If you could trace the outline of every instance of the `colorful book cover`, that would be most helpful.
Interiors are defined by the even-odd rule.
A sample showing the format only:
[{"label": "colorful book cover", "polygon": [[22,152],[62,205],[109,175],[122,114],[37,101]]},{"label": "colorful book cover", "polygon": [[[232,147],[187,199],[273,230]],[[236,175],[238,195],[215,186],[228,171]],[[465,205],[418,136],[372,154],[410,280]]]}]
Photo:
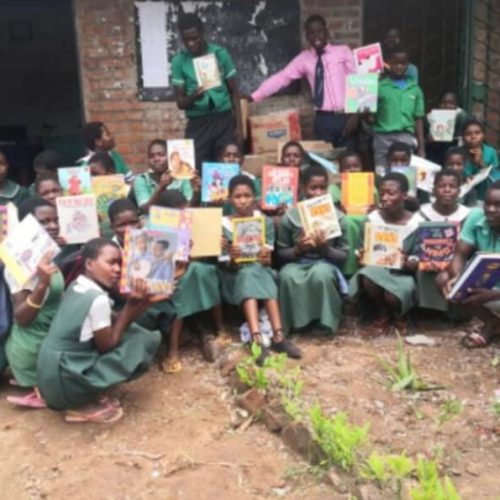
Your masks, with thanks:
[{"label": "colorful book cover", "polygon": [[147,229],[128,229],[125,236],[120,289],[121,293],[130,293],[133,289],[134,280],[141,279],[146,283],[148,293],[152,295],[169,295],[173,289],[175,270],[175,255],[177,251],[178,236],[175,230],[169,232]]},{"label": "colorful book cover", "polygon": [[0,242],[16,227],[19,222],[18,217],[18,211],[16,206],[11,202],[10,202],[5,205],[0,205]]},{"label": "colorful book cover", "polygon": [[306,234],[311,234],[320,231],[324,232],[326,239],[330,239],[340,236],[342,233],[334,204],[330,194],[326,194],[318,197],[302,201],[297,204],[303,228]]},{"label": "colorful book cover", "polygon": [[412,154],[411,161],[411,166],[416,168],[417,172],[417,178],[416,182],[417,188],[428,193],[432,193],[434,185],[434,178],[437,172],[441,171],[441,166],[426,159]]},{"label": "colorful book cover", "polygon": [[374,113],[377,111],[378,93],[378,74],[352,74],[347,76],[346,82],[345,105],[345,113],[360,113],[367,112]]},{"label": "colorful book cover", "polygon": [[0,259],[9,271],[18,286],[22,287],[36,274],[37,267],[44,255],[48,252],[52,252],[54,257],[60,253],[60,249],[46,231],[32,215],[28,214],[4,239],[0,245]]},{"label": "colorful book cover", "polygon": [[60,236],[65,239],[67,244],[76,244],[85,243],[92,239],[100,236],[95,195],[79,195],[80,196],[57,197],[56,202],[57,210],[59,218],[60,232]]},{"label": "colorful book cover", "polygon": [[217,59],[214,53],[210,53],[203,56],[194,58],[193,61],[197,82],[199,87],[203,87],[204,91],[221,86],[222,82]]},{"label": "colorful book cover", "polygon": [[394,166],[390,167],[390,171],[399,173],[403,174],[407,178],[409,186],[408,195],[415,197],[417,196],[417,167],[411,166]]},{"label": "colorful book cover", "polygon": [[210,207],[208,208],[199,208],[187,209],[192,215],[192,241],[191,258],[208,257],[215,257],[221,255],[222,230],[222,208],[216,207]]},{"label": "colorful book cover", "polygon": [[374,172],[347,172],[341,174],[341,203],[349,215],[365,215],[367,211],[375,202],[375,197]]},{"label": "colorful book cover", "polygon": [[288,167],[264,166],[262,176],[262,198],[261,205],[263,210],[272,210],[281,205],[286,205],[288,209],[297,203],[298,196],[299,176],[300,170],[296,167]]},{"label": "colorful book cover", "polygon": [[257,217],[235,218],[232,219],[233,231],[233,245],[237,246],[240,250],[241,256],[235,261],[239,263],[248,262],[253,262],[257,260],[259,254],[265,243],[265,219],[262,215]]},{"label": "colorful book cover", "polygon": [[424,222],[419,225],[417,232],[417,237],[419,261],[419,271],[439,271],[447,269],[454,255],[458,236],[458,228],[457,224],[446,222]]},{"label": "colorful book cover", "polygon": [[96,196],[97,212],[101,219],[107,221],[108,219],[108,209],[112,202],[116,200],[127,196],[129,188],[125,182],[124,175],[122,174],[113,174],[115,175],[98,176],[92,177],[92,193]]},{"label": "colorful book cover", "polygon": [[491,289],[498,283],[500,274],[500,255],[497,253],[484,253],[480,252],[475,255],[453,287],[448,298],[454,301],[460,301],[466,298],[470,295],[469,290],[478,288]]},{"label": "colorful book cover", "polygon": [[358,74],[379,74],[383,72],[384,68],[384,64],[381,46],[381,43],[375,43],[352,50],[353,52]]},{"label": "colorful book cover", "polygon": [[457,110],[449,110],[433,109],[427,116],[430,128],[430,134],[434,141],[443,142],[453,142]]},{"label": "colorful book cover", "polygon": [[62,167],[58,169],[58,174],[59,182],[62,188],[64,196],[73,196],[86,194],[90,194],[92,190],[90,167],[86,166],[82,166],[80,167]]},{"label": "colorful book cover", "polygon": [[369,265],[397,269],[401,269],[403,263],[402,250],[405,231],[404,226],[376,223],[365,223],[363,265]]},{"label": "colorful book cover", "polygon": [[231,178],[240,173],[240,167],[238,164],[222,163],[214,163],[204,162],[202,165],[202,196],[201,201],[208,203],[227,199],[229,182]]},{"label": "colorful book cover", "polygon": [[179,139],[177,140],[171,140],[167,141],[168,162],[170,171],[175,179],[191,179],[195,172],[195,156],[194,141],[191,139]]}]

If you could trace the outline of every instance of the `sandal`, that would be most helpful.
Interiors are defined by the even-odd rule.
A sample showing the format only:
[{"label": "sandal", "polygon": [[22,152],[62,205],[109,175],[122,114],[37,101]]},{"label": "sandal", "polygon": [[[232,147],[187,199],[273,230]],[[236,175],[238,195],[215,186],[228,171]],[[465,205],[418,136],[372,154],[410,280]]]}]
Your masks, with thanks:
[{"label": "sandal", "polygon": [[169,374],[174,374],[180,372],[182,369],[182,365],[179,359],[167,359],[165,371]]},{"label": "sandal", "polygon": [[36,409],[40,409],[48,407],[45,402],[39,394],[37,390],[33,390],[33,391],[23,396],[7,396],[7,401],[14,405]]},{"label": "sandal", "polygon": [[71,410],[65,412],[64,420],[69,423],[92,423],[111,424],[116,422],[122,418],[124,413],[123,408],[119,407],[117,408],[108,403],[101,408],[91,413],[80,412]]},{"label": "sandal", "polygon": [[469,349],[480,348],[485,348],[489,342],[489,338],[483,334],[478,332],[470,332],[463,337],[460,342],[462,346]]},{"label": "sandal", "polygon": [[229,345],[233,342],[231,332],[224,328],[217,330],[215,334],[217,339],[217,342],[221,345],[225,346]]},{"label": "sandal", "polygon": [[281,353],[285,353],[289,358],[298,359],[302,358],[302,351],[295,345],[291,341],[284,339],[278,342],[272,342],[271,347],[274,352]]}]

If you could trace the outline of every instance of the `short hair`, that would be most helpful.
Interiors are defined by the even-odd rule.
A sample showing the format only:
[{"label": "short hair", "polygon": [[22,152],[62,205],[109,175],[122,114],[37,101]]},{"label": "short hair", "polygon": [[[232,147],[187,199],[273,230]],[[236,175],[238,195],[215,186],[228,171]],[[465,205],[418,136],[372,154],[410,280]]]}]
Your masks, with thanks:
[{"label": "short hair", "polygon": [[455,146],[448,149],[445,154],[445,161],[449,159],[449,157],[456,155],[461,155],[465,162],[467,158],[467,152],[465,148],[459,146]]},{"label": "short hair", "polygon": [[339,164],[344,160],[348,158],[353,157],[361,158],[358,152],[357,152],[353,150],[345,150],[340,153],[337,158],[337,161]]},{"label": "short hair", "polygon": [[304,25],[304,30],[307,30],[310,26],[310,25],[314,23],[318,23],[322,25],[325,29],[327,27],[327,23],[324,17],[320,15],[316,14],[312,14],[314,15],[311,15],[305,20]]},{"label": "short hair", "polygon": [[18,209],[18,214],[19,220],[23,220],[28,214],[34,215],[37,208],[44,207],[48,207],[55,208],[52,204],[46,200],[38,196],[34,196],[27,199],[21,203]]},{"label": "short hair", "polygon": [[325,168],[317,163],[311,163],[311,165],[302,171],[300,176],[300,180],[302,185],[306,185],[314,177],[324,177],[328,182],[328,174]]},{"label": "short hair", "polygon": [[434,181],[434,186],[437,186],[438,182],[444,177],[453,177],[456,179],[458,186],[460,186],[462,182],[461,175],[460,177],[459,173],[452,169],[446,168],[442,170],[441,170],[435,174]]},{"label": "short hair", "polygon": [[82,249],[81,255],[84,261],[88,259],[92,260],[96,260],[99,256],[103,248],[107,246],[111,246],[116,248],[116,249],[120,250],[118,244],[111,240],[104,238],[94,238],[86,243]]},{"label": "short hair", "polygon": [[407,193],[409,190],[409,185],[407,177],[403,174],[398,172],[390,172],[383,177],[380,181],[379,185],[382,186],[383,183],[391,181],[392,182],[396,182],[404,193]]},{"label": "short hair", "polygon": [[238,150],[239,155],[243,155],[241,147],[235,142],[230,142],[226,144],[225,144],[221,150],[221,156],[226,151],[227,147],[231,146],[235,146]]},{"label": "short hair", "polygon": [[95,148],[95,142],[102,137],[102,128],[105,126],[103,121],[93,121],[95,122],[90,122],[86,124],[83,128],[82,135],[84,144],[89,150],[93,151]]},{"label": "short hair", "polygon": [[256,194],[256,190],[255,185],[252,179],[248,176],[243,174],[239,174],[231,178],[228,188],[229,195],[232,195],[237,186],[244,185],[249,187],[254,195]]},{"label": "short hair", "polygon": [[169,248],[170,244],[169,241],[165,240],[156,240],[155,243],[160,244],[165,250]]},{"label": "short hair", "polygon": [[443,91],[440,95],[440,100],[442,100],[445,96],[450,95],[452,95],[457,101],[457,97],[458,97],[456,92],[452,90],[445,90],[447,91]]},{"label": "short hair", "polygon": [[147,147],[147,153],[149,154],[150,151],[153,146],[157,145],[162,146],[166,151],[167,147],[166,140],[158,138],[156,138],[149,143]]},{"label": "short hair", "polygon": [[192,29],[196,29],[197,31],[202,32],[204,27],[203,23],[198,15],[193,13],[186,13],[188,14],[183,14],[179,17],[178,24],[178,30],[181,32],[187,31]]},{"label": "short hair", "polygon": [[405,54],[409,57],[410,54],[408,48],[402,45],[403,44],[398,44],[393,47],[388,51],[387,56],[388,59],[392,58],[394,55],[399,54]]},{"label": "short hair", "polygon": [[303,147],[300,143],[300,142],[292,140],[284,144],[281,150],[281,155],[283,155],[286,150],[291,147],[296,147],[300,150],[303,157],[305,157],[306,153]]},{"label": "short hair", "polygon": [[57,152],[53,150],[45,150],[40,153],[34,158],[33,162],[33,166],[36,170],[36,168],[43,167],[51,171],[55,171],[62,166],[63,161],[61,155]]},{"label": "short hair", "polygon": [[88,161],[88,164],[95,163],[99,163],[104,166],[106,172],[112,173],[116,172],[116,168],[115,163],[113,159],[108,152],[98,152],[93,154]]},{"label": "short hair", "polygon": [[37,194],[40,184],[46,181],[52,181],[56,183],[60,186],[59,178],[55,172],[49,171],[51,172],[44,172],[37,176],[34,182],[34,189]]},{"label": "short hair", "polygon": [[465,133],[467,129],[468,128],[473,125],[479,126],[482,131],[484,132],[484,125],[481,121],[476,118],[469,118],[464,124],[462,128],[462,134],[466,134]]},{"label": "short hair", "polygon": [[130,199],[126,198],[122,198],[115,200],[109,205],[108,210],[108,217],[111,223],[115,220],[118,215],[124,212],[130,211],[136,213],[138,216],[139,214],[137,207]]},{"label": "short hair", "polygon": [[387,158],[389,158],[394,153],[404,153],[411,157],[412,155],[412,150],[411,146],[406,143],[399,141],[391,144],[389,148],[388,147]]},{"label": "short hair", "polygon": [[181,208],[187,205],[188,201],[182,192],[178,190],[172,189],[165,189],[158,197],[156,205],[167,208]]}]

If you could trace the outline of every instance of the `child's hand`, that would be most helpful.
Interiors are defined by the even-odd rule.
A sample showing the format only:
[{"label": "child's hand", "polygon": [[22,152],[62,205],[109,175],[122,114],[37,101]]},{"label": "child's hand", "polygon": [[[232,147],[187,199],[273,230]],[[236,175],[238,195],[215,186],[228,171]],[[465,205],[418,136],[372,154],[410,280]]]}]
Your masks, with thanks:
[{"label": "child's hand", "polygon": [[221,248],[224,252],[228,252],[229,250],[229,241],[227,238],[223,237],[221,239]]},{"label": "child's hand", "polygon": [[172,183],[173,179],[171,172],[167,169],[162,175],[159,182],[159,188],[162,190]]},{"label": "child's hand", "polygon": [[285,203],[280,203],[276,208],[275,215],[279,217],[282,217],[285,213],[287,209],[287,204]]},{"label": "child's hand", "polygon": [[224,204],[226,200],[222,198],[218,199],[210,201],[209,205],[211,206],[218,207],[222,207]]},{"label": "child's hand", "polygon": [[268,247],[263,247],[260,251],[258,257],[258,261],[264,266],[270,266],[272,261],[271,255],[271,251]]},{"label": "child's hand", "polygon": [[364,264],[364,248],[361,248],[355,251],[358,266],[363,266]]},{"label": "child's hand", "polygon": [[57,244],[59,247],[67,245],[67,244],[66,240],[62,237],[61,236],[57,236],[54,240]]},{"label": "child's hand", "polygon": [[310,235],[306,235],[304,234],[299,240],[296,245],[295,247],[295,251],[296,255],[301,255],[306,253],[310,251],[315,247],[315,243],[314,238]]},{"label": "child's hand", "polygon": [[192,178],[190,180],[191,187],[193,191],[193,193],[200,193],[201,189],[201,179],[198,171],[195,171]]},{"label": "child's hand", "polygon": [[195,98],[195,100],[203,96],[205,90],[203,86],[199,86],[193,94],[193,95]]},{"label": "child's hand", "polygon": [[232,263],[235,263],[236,260],[241,257],[241,251],[239,247],[234,245],[230,245],[229,248],[229,255]]},{"label": "child's hand", "polygon": [[478,165],[482,163],[482,150],[480,147],[470,148],[469,151],[470,159],[473,164]]},{"label": "child's hand", "polygon": [[314,232],[312,236],[316,247],[319,248],[324,247],[327,245],[328,241],[326,238],[326,233],[322,230],[318,230]]},{"label": "child's hand", "polygon": [[57,266],[52,262],[52,258],[54,253],[52,251],[48,251],[43,257],[37,267],[37,275],[40,283],[47,286],[50,284],[51,278],[58,270]]},{"label": "child's hand", "polygon": [[415,257],[417,256],[410,256],[406,254],[401,250],[400,251],[403,261],[402,268],[407,271],[411,272],[415,272],[417,270],[418,264],[418,258]]}]

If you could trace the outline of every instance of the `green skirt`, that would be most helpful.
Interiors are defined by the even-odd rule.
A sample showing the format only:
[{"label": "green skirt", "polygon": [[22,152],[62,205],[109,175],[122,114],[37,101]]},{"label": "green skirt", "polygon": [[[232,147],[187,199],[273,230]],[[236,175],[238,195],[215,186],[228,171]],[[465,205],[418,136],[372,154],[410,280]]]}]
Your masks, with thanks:
[{"label": "green skirt", "polygon": [[303,328],[315,321],[335,333],[340,323],[342,302],[338,289],[337,278],[331,265],[323,262],[315,263],[288,263],[280,270],[280,282],[279,293],[284,332],[288,332],[293,328]]},{"label": "green skirt", "polygon": [[166,300],[154,303],[135,321],[138,325],[147,330],[158,330],[163,334],[167,334],[176,316],[175,310],[171,300]]},{"label": "green skirt", "polygon": [[362,229],[367,217],[363,216],[347,215],[343,218],[344,222],[344,228],[345,230],[344,235],[349,245],[347,258],[342,268],[343,274],[346,276],[352,276],[359,270],[358,258],[355,251],[362,245]]},{"label": "green skirt", "polygon": [[414,278],[412,276],[395,273],[384,267],[370,266],[366,266],[357,272],[352,278],[349,283],[349,296],[357,299],[362,302],[363,298],[359,285],[360,277],[364,276],[375,284],[398,298],[401,304],[400,314],[405,314],[416,305],[416,286]]},{"label": "green skirt", "polygon": [[231,271],[219,268],[219,276],[221,287],[221,295],[223,300],[229,304],[239,306],[247,299],[255,299],[260,300],[273,299],[277,299],[278,295],[278,290],[274,273],[271,268],[262,266],[260,263],[243,264],[237,271]]},{"label": "green skirt", "polygon": [[425,272],[419,271],[417,274],[417,280],[418,302],[419,307],[431,309],[440,311],[447,312],[449,308],[449,304],[438,288],[436,282],[437,272]]}]

